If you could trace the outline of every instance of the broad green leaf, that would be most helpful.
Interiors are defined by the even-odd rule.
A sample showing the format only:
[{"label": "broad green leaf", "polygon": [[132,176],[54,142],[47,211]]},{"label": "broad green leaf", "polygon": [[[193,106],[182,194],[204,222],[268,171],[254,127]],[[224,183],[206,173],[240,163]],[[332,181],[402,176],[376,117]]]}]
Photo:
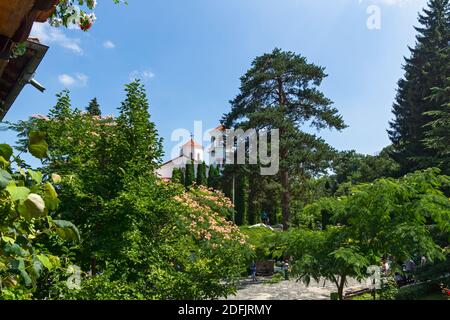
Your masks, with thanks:
[{"label": "broad green leaf", "polygon": [[23,202],[23,206],[19,204],[19,213],[24,214],[25,217],[29,219],[29,218],[36,217],[40,217],[45,215],[45,203],[41,196],[31,193],[33,194],[28,195],[27,199]]},{"label": "broad green leaf", "polygon": [[20,201],[25,201],[30,193],[30,191],[28,188],[24,187],[18,187],[12,184],[10,184],[6,187],[6,191],[10,194],[11,199],[13,202]]},{"label": "broad green leaf", "polygon": [[11,263],[11,265],[12,269],[17,270],[20,274],[25,283],[26,286],[30,286],[32,284],[32,280],[25,268],[25,264],[24,259],[20,258],[19,259],[13,260]]},{"label": "broad green leaf", "polygon": [[0,144],[0,156],[4,158],[5,160],[9,161],[13,153],[13,150],[9,145],[5,144]]},{"label": "broad green leaf", "polygon": [[50,262],[54,268],[59,268],[61,265],[60,258],[57,256],[49,255],[48,258]]},{"label": "broad green leaf", "polygon": [[46,141],[45,140],[45,133],[34,131],[29,133],[29,143],[28,148],[30,153],[37,158],[41,159],[45,157],[47,154],[48,149],[48,145]]},{"label": "broad green leaf", "polygon": [[22,248],[22,247],[15,243],[13,244],[7,243],[4,247],[4,252],[6,255],[15,256],[19,256],[24,257],[28,255],[30,253]]},{"label": "broad green leaf", "polygon": [[80,242],[80,235],[78,230],[76,226],[72,223],[68,221],[62,220],[54,220],[53,222],[56,227],[56,231],[58,235],[62,237],[64,239],[69,241]]},{"label": "broad green leaf", "polygon": [[3,189],[7,187],[9,183],[12,179],[12,177],[7,171],[0,169],[0,188]]},{"label": "broad green leaf", "polygon": [[30,169],[29,168],[28,172],[33,181],[37,183],[37,184],[41,184],[42,183],[43,175],[41,172],[34,171]]},{"label": "broad green leaf", "polygon": [[41,260],[37,257],[35,257],[37,256],[33,257],[33,261],[32,265],[34,273],[36,278],[38,278],[42,275],[43,271],[43,267],[44,265]]},{"label": "broad green leaf", "polygon": [[0,156],[0,167],[4,168],[8,168],[10,164],[3,156]]},{"label": "broad green leaf", "polygon": [[53,185],[48,182],[44,185],[45,202],[48,209],[54,211],[52,210],[56,210],[58,206],[60,201],[59,202],[58,196],[53,186]]},{"label": "broad green leaf", "polygon": [[39,260],[44,266],[45,267],[49,270],[50,270],[54,267],[53,266],[48,257],[44,255],[40,254],[42,255],[38,255],[37,257]]},{"label": "broad green leaf", "polygon": [[12,245],[15,243],[15,239],[5,236],[2,236],[1,238],[3,241]]}]

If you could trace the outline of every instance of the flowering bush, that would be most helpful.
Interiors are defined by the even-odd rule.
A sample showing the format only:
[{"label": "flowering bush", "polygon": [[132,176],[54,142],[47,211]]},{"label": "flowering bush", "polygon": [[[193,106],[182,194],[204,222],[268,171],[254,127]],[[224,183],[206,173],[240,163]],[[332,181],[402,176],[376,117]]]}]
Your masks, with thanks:
[{"label": "flowering bush", "polygon": [[[79,27],[82,31],[88,31],[92,26],[96,20],[95,12],[94,14],[93,10],[97,7],[97,0],[60,0],[53,15],[51,16],[49,21],[51,25],[57,27],[62,26],[69,27],[74,25]],[[125,2],[120,0],[112,0],[116,3]]]},{"label": "flowering bush", "polygon": [[40,296],[51,299],[212,299],[229,295],[236,291],[236,283],[245,267],[250,250],[246,244],[246,240],[237,227],[226,219],[234,212],[231,202],[220,193],[201,187],[192,187],[188,192],[182,185],[164,182],[156,177],[155,171],[159,166],[162,147],[153,123],[149,120],[148,103],[142,85],[137,81],[127,86],[127,97],[119,109],[120,114],[117,118],[88,115],[72,108],[68,92],[59,93],[57,103],[47,116],[37,115],[12,127],[19,132],[19,151],[27,152],[28,143],[26,139],[30,132],[44,132],[49,147],[43,160],[44,172],[59,172],[62,177],[58,190],[61,203],[57,212],[78,226],[83,239],[73,263],[82,269],[81,290],[68,290],[64,279],[54,278]]},{"label": "flowering bush", "polygon": [[212,249],[217,249],[229,245],[228,241],[236,243],[234,244],[246,245],[247,243],[245,235],[241,233],[239,227],[226,219],[230,210],[234,210],[231,201],[220,192],[201,186],[192,190],[174,198],[187,210],[188,214],[181,216],[181,220],[185,225],[190,233],[199,241],[203,240],[208,242]]},{"label": "flowering bush", "polygon": [[[97,277],[85,276],[82,282],[82,291],[69,291],[61,285],[62,291],[54,295],[66,299],[87,299],[91,300],[104,299],[156,299],[173,300],[214,299],[227,296],[236,292],[236,284],[245,268],[251,251],[244,236],[235,225],[228,221],[219,213],[204,203],[203,195],[207,198],[211,197],[211,190],[197,189],[193,192],[186,192],[182,186],[142,177],[129,183],[123,193],[108,205],[108,210],[102,214],[102,228],[98,237],[101,245],[98,254],[109,263]],[[217,195],[221,201],[227,202],[221,195]]]}]

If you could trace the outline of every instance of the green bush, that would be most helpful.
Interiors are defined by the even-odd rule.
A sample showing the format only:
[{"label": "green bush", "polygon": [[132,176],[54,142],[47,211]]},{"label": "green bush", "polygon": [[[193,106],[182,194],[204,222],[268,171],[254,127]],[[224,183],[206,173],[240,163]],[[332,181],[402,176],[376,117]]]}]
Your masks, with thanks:
[{"label": "green bush", "polygon": [[[59,220],[55,213],[60,201],[54,187],[59,181],[59,176],[47,177],[40,172],[21,168],[24,164],[17,157],[13,157],[13,151],[10,146],[4,144],[0,146],[0,300],[32,299],[34,294],[41,285],[42,281],[52,273],[62,273],[67,258],[70,253],[71,243],[78,243],[80,239],[78,230],[71,222]],[[35,138],[38,134],[30,134],[28,147],[33,154],[44,155],[47,151],[45,139]],[[15,162],[19,167],[17,171],[12,169],[11,162]]]},{"label": "green bush", "polygon": [[275,232],[265,227],[254,227],[252,228],[247,226],[240,228],[241,232],[246,235],[248,239],[248,243],[249,243],[254,253],[254,258],[257,260],[263,260],[272,259],[272,255],[273,251],[271,247],[274,244],[271,240]]}]

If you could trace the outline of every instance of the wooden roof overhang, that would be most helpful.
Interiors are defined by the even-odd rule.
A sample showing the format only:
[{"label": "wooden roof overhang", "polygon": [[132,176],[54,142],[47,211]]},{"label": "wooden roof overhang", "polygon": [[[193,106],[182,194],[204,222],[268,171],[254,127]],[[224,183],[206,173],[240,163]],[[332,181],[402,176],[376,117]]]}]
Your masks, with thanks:
[{"label": "wooden roof overhang", "polygon": [[[19,87],[24,88],[17,82],[18,86],[10,86],[11,81],[17,80],[21,79],[22,72],[29,67],[42,59],[41,53],[48,51],[37,42],[33,41],[33,43],[27,42],[27,51],[25,59],[18,59],[10,60],[12,50],[17,43],[21,43],[27,41],[34,22],[45,22],[53,13],[60,0],[0,0],[0,90],[3,96],[0,96],[0,121],[10,106],[5,105],[1,106],[3,100],[3,104],[15,95],[16,98],[19,93],[13,92],[4,93],[8,90],[16,89]],[[39,54],[34,59],[31,55],[33,54]],[[8,70],[7,74],[4,73]]]},{"label": "wooden roof overhang", "polygon": [[[45,55],[48,49],[48,47],[39,43],[37,39],[30,39],[26,41],[26,50],[25,54],[15,59],[9,63],[4,70],[2,77],[0,77],[0,121],[2,120],[24,87],[31,82],[35,84],[37,82],[32,82],[34,75],[38,67]],[[42,91],[44,89],[38,89]]]}]

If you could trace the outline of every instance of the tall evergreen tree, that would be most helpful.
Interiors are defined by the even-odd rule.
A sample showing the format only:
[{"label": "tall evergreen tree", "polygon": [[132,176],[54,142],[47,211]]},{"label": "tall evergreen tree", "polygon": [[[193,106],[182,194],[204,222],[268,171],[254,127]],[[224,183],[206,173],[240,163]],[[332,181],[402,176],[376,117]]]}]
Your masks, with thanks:
[{"label": "tall evergreen tree", "polygon": [[204,186],[207,186],[207,177],[206,175],[207,167],[204,161],[203,163],[198,164],[197,172],[196,183],[199,187],[200,185]]},{"label": "tall evergreen tree", "polygon": [[191,187],[194,183],[196,179],[195,178],[195,170],[194,165],[191,161],[186,164],[185,173],[185,185],[187,188]]},{"label": "tall evergreen tree", "polygon": [[235,200],[235,209],[236,213],[235,220],[236,224],[240,226],[248,223],[247,215],[248,205],[248,200],[249,184],[248,180],[246,176],[240,176],[237,180]]},{"label": "tall evergreen tree", "polygon": [[291,212],[291,175],[295,174],[305,178],[312,174],[323,171],[328,167],[333,149],[321,139],[314,135],[302,130],[302,126],[307,122],[317,129],[332,128],[340,130],[346,127],[336,108],[332,107],[332,102],[318,89],[326,75],[323,68],[307,62],[306,58],[291,52],[285,52],[276,48],[272,53],[257,57],[254,61],[251,68],[241,79],[241,86],[240,93],[232,102],[232,111],[224,117],[222,122],[228,127],[239,127],[245,129],[253,128],[257,130],[264,130],[279,129],[280,135],[280,171],[278,177],[272,177],[281,183],[283,190],[281,197],[283,225],[287,230]]},{"label": "tall evergreen tree", "polygon": [[172,177],[172,182],[182,184],[184,185],[184,175],[182,169],[178,168],[176,168],[173,170]]},{"label": "tall evergreen tree", "polygon": [[426,146],[437,151],[438,156],[437,158],[441,161],[440,166],[443,170],[445,174],[450,174],[450,76],[447,80],[447,86],[444,88],[436,88],[433,90],[434,94],[429,99],[434,102],[437,110],[428,112],[427,115],[431,116],[433,120],[426,126],[429,130],[426,134],[425,142]]},{"label": "tall evergreen tree", "polygon": [[411,48],[411,57],[407,58],[404,66],[405,74],[398,84],[398,90],[396,100],[393,107],[394,119],[390,124],[389,135],[394,147],[393,157],[400,163],[402,174],[432,166],[439,166],[442,162],[437,151],[433,145],[426,145],[427,132],[431,129],[426,125],[433,120],[429,112],[442,110],[443,105],[438,105],[428,98],[433,94],[433,88],[445,88],[446,79],[450,73],[450,51],[449,47],[450,37],[450,0],[430,0],[427,8],[419,16],[419,22],[421,26],[416,28],[418,33],[415,48]]},{"label": "tall evergreen tree", "polygon": [[220,169],[216,166],[211,165],[209,169],[208,180],[208,187],[216,190],[219,189],[220,185]]},{"label": "tall evergreen tree", "polygon": [[88,108],[87,106],[86,110],[90,115],[95,116],[101,116],[101,111],[99,103],[98,104],[97,98],[93,98],[90,102]]}]

